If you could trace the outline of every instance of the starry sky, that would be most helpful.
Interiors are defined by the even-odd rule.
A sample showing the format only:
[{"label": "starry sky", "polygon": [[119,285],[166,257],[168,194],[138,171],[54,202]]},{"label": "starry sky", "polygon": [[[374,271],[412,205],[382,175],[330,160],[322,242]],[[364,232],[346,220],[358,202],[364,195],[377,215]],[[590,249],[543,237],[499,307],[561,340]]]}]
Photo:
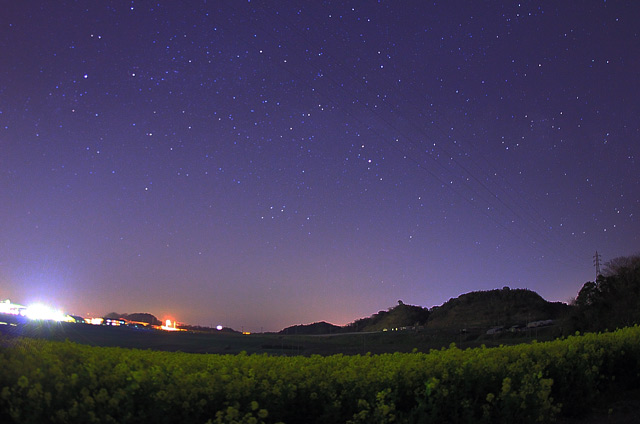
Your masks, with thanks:
[{"label": "starry sky", "polygon": [[24,304],[40,301],[83,316],[144,311],[196,325],[223,325],[251,331],[278,330],[289,325],[325,320],[341,325],[395,305],[398,300],[431,308],[468,291],[509,287],[532,289],[550,301],[569,301],[586,281],[594,279],[593,257],[597,249],[603,261],[640,252],[640,2],[603,1],[241,1],[28,1],[1,1],[0,30],[0,296]]}]

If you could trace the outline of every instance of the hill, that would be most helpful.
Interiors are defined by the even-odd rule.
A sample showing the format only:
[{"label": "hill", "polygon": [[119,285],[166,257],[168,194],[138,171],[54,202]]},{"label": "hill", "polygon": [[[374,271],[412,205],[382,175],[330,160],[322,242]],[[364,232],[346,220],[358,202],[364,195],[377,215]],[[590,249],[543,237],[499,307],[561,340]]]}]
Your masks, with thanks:
[{"label": "hill", "polygon": [[359,319],[346,326],[347,331],[379,331],[396,329],[417,326],[426,324],[430,314],[429,310],[420,306],[409,305],[405,304],[400,300],[397,306],[390,308],[386,311],[380,311],[370,317]]},{"label": "hill", "polygon": [[570,306],[560,302],[548,302],[535,292],[527,289],[513,289],[506,288],[487,291],[471,292],[449,300],[442,305],[431,309],[431,314],[427,323],[428,328],[485,328],[495,326],[509,326],[541,320],[557,319],[568,313]]},{"label": "hill", "polygon": [[363,332],[388,330],[412,327],[425,324],[429,316],[429,309],[418,306],[407,305],[399,301],[397,306],[389,308],[387,311],[381,311],[369,317],[359,319],[343,327],[337,326],[323,321],[311,324],[290,326],[280,331],[279,334],[306,334],[308,335],[331,334],[353,332]]},{"label": "hill", "polygon": [[310,324],[302,325],[296,325],[288,327],[280,331],[279,334],[284,334],[293,335],[297,334],[302,335],[310,335],[329,334],[343,332],[343,327],[337,326],[323,321]]},{"label": "hill", "polygon": [[511,289],[506,287],[502,289],[471,292],[449,300],[442,305],[434,307],[430,310],[424,307],[405,304],[401,301],[395,306],[366,318],[359,319],[343,327],[336,326],[325,322],[287,327],[279,333],[284,334],[331,334],[349,332],[369,332],[413,328],[421,326],[431,329],[447,329],[478,328],[484,329],[497,326],[525,325],[530,322],[544,320],[556,320],[567,315],[572,307],[560,302],[548,302],[535,292],[527,289]]}]

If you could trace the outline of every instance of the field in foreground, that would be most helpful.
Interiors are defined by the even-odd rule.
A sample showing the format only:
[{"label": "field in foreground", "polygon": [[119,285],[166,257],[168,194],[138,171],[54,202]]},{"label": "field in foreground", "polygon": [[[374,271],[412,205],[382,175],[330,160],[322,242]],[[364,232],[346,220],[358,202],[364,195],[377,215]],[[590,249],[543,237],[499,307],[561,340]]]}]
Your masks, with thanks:
[{"label": "field in foreground", "polygon": [[[315,335],[258,333],[247,335],[234,332],[199,332],[195,331],[181,332],[171,332],[125,327],[98,326],[68,323],[61,323],[38,321],[28,322],[21,325],[0,325],[0,332],[13,337],[24,337],[57,341],[69,341],[101,347],[119,347],[193,353],[211,353],[234,354],[245,352],[250,354],[291,355],[319,355],[411,352],[415,351],[424,352],[449,346],[453,341],[460,348],[526,343],[535,340],[542,341],[553,340],[564,335],[563,324],[513,333],[507,332],[490,336],[485,334],[484,329],[469,330],[463,334],[459,328],[410,330],[402,331],[343,333],[328,335]],[[9,320],[0,315],[0,322]]]},{"label": "field in foreground", "polygon": [[604,396],[640,386],[640,327],[635,326],[608,333],[573,336],[556,341],[489,348],[460,349],[455,347],[431,352],[344,356],[279,357],[263,355],[202,355],[92,346],[27,338],[0,338],[0,421],[20,423],[74,422],[155,423],[277,423],[307,423],[548,422],[554,418],[580,415]]}]

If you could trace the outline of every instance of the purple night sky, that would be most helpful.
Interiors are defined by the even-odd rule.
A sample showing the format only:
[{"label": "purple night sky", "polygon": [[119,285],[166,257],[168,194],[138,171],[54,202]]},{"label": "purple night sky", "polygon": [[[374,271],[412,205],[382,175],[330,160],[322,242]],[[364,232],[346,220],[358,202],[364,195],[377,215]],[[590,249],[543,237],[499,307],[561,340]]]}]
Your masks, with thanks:
[{"label": "purple night sky", "polygon": [[533,289],[549,301],[568,301],[594,275],[593,258],[596,249],[605,260],[640,252],[640,2],[586,1],[481,2],[477,1],[160,1],[33,1],[2,1],[0,25],[0,297],[24,304],[40,301],[83,316],[111,312],[148,312],[192,324],[223,325],[257,331],[323,320],[342,325],[394,305],[398,300],[431,308],[465,292],[506,287]]}]

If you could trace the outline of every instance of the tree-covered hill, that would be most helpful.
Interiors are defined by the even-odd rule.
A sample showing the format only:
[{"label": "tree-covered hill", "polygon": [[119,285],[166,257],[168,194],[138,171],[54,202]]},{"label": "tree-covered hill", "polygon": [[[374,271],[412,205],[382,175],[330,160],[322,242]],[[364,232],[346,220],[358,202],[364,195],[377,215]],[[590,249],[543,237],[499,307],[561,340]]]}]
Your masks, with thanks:
[{"label": "tree-covered hill", "polygon": [[379,331],[397,329],[422,325],[426,324],[430,314],[428,309],[420,306],[409,305],[405,304],[400,300],[397,306],[390,308],[386,311],[380,311],[370,317],[359,319],[346,326],[348,331]]},{"label": "tree-covered hill", "polygon": [[288,327],[280,331],[279,334],[296,335],[296,334],[303,335],[310,335],[329,334],[343,332],[343,327],[337,326],[323,321],[310,324],[300,325],[296,325]]},{"label": "tree-covered hill", "polygon": [[381,311],[369,317],[359,319],[343,327],[333,325],[325,322],[321,322],[305,325],[299,325],[288,327],[279,332],[282,334],[330,334],[352,332],[361,332],[391,330],[417,326],[426,324],[429,314],[428,309],[420,306],[407,305],[399,301],[397,306],[392,307],[385,311]]},{"label": "tree-covered hill", "polygon": [[511,326],[541,320],[556,319],[565,315],[571,307],[561,302],[548,302],[535,292],[527,289],[511,289],[506,287],[501,289],[471,292],[449,300],[441,306],[432,308],[427,325],[430,328],[483,328],[495,326]]},{"label": "tree-covered hill", "polygon": [[401,301],[395,306],[377,313],[369,317],[359,319],[343,327],[339,327],[323,322],[289,327],[280,332],[288,334],[324,334],[344,332],[366,332],[414,328],[418,326],[435,329],[487,328],[497,326],[525,325],[530,322],[542,320],[556,320],[569,314],[570,306],[560,302],[548,302],[535,292],[527,289],[513,289],[506,288],[487,291],[477,291],[464,294],[430,310],[424,307],[405,304]]}]

